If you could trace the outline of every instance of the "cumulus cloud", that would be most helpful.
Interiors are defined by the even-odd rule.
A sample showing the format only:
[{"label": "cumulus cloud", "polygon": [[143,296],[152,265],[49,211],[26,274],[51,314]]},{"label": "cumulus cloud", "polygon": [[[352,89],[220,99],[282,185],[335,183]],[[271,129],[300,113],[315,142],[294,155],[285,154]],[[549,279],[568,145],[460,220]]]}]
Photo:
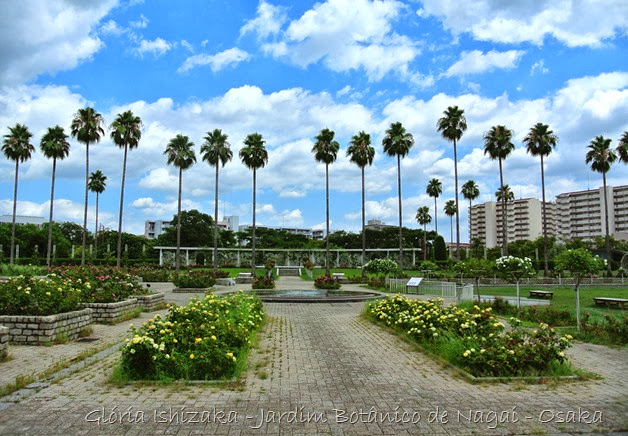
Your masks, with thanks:
[{"label": "cumulus cloud", "polygon": [[219,71],[229,66],[234,66],[241,62],[248,60],[251,56],[245,51],[235,47],[212,55],[204,54],[193,55],[187,58],[182,65],[178,68],[177,72],[181,73],[186,72],[198,66],[209,65],[212,71],[215,72]]},{"label": "cumulus cloud", "polygon": [[280,6],[274,6],[262,0],[258,5],[256,17],[254,19],[248,20],[240,30],[240,35],[244,35],[250,32],[256,33],[260,39],[272,35],[277,34],[287,19],[286,9]]},{"label": "cumulus cloud", "polygon": [[151,54],[158,57],[163,55],[173,48],[173,44],[159,37],[158,37],[153,40],[140,40],[139,45],[135,50],[138,55],[142,56],[146,54]]},{"label": "cumulus cloud", "polygon": [[449,68],[445,74],[447,77],[456,76],[463,76],[469,74],[475,74],[492,71],[496,69],[512,69],[516,67],[519,60],[525,52],[518,50],[512,50],[504,52],[499,52],[494,50],[484,53],[478,50],[462,52],[460,59]]}]

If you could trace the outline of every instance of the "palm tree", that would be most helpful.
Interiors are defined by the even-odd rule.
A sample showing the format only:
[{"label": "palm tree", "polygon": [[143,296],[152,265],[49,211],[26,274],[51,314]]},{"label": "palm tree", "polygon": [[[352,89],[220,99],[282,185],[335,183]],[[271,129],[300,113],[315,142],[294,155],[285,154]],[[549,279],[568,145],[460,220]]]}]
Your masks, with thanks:
[{"label": "palm tree", "polygon": [[495,193],[496,199],[501,202],[503,200],[507,203],[513,202],[514,200],[514,194],[510,188],[508,184],[507,184],[502,187],[498,188],[498,189]]},{"label": "palm tree", "polygon": [[426,190],[426,192],[430,197],[434,197],[435,209],[434,219],[435,221],[435,231],[438,235],[437,220],[437,199],[442,192],[442,183],[436,178],[434,178],[429,181]]},{"label": "palm tree", "polygon": [[619,158],[621,162],[626,163],[628,164],[628,131],[625,131],[619,141],[619,143],[616,149]]},{"label": "palm tree", "polygon": [[611,270],[611,255],[609,231],[608,216],[608,205],[606,185],[606,174],[610,169],[613,162],[617,160],[617,156],[610,147],[611,143],[611,139],[607,139],[600,135],[595,137],[588,146],[589,150],[586,154],[586,164],[591,163],[591,169],[602,174],[603,178],[604,205],[605,209],[605,244],[608,260],[607,264],[609,273]]},{"label": "palm tree", "polygon": [[456,212],[455,205],[455,201],[453,200],[448,200],[445,205],[444,207],[444,211],[446,215],[450,217],[450,245],[453,245],[453,216],[455,216]]},{"label": "palm tree", "polygon": [[456,216],[456,260],[459,260],[460,244],[459,214],[458,191],[457,151],[457,141],[459,141],[467,127],[466,119],[464,115],[464,110],[457,107],[459,106],[450,106],[443,112],[444,116],[437,121],[437,130],[441,132],[442,137],[453,142],[454,156],[455,190]]},{"label": "palm tree", "polygon": [[180,264],[180,243],[181,221],[181,204],[182,182],[182,172],[192,166],[196,161],[196,157],[193,149],[194,143],[190,141],[188,137],[177,133],[175,138],[171,139],[166,148],[164,154],[167,155],[167,163],[172,164],[179,169],[178,203],[177,216],[177,241],[175,266],[175,274],[179,274]]},{"label": "palm tree", "polygon": [[94,110],[94,108],[88,107],[79,110],[74,116],[71,125],[71,136],[75,138],[86,145],[85,187],[84,215],[81,260],[81,265],[85,265],[86,238],[87,234],[88,189],[89,171],[89,147],[90,143],[98,143],[104,134],[103,126],[104,122],[102,115]]},{"label": "palm tree", "polygon": [[374,158],[375,150],[371,145],[370,135],[361,130],[358,134],[353,136],[351,140],[350,145],[347,149],[346,153],[350,160],[359,166],[361,170],[361,175],[362,201],[361,205],[362,217],[362,278],[366,278],[366,272],[364,268],[366,256],[366,244],[365,221],[365,174],[364,170],[366,165],[372,165]]},{"label": "palm tree", "polygon": [[547,231],[545,189],[544,178],[544,157],[549,155],[557,145],[558,141],[558,137],[550,130],[548,125],[540,123],[536,123],[530,130],[528,134],[523,141],[527,146],[527,152],[534,156],[540,156],[541,162],[542,196],[542,215],[544,246],[544,274],[546,277],[549,273],[547,243]]},{"label": "palm tree", "polygon": [[95,226],[94,241],[95,239],[94,248],[94,252],[96,253],[96,257],[98,256],[97,252],[98,240],[98,229],[99,207],[99,195],[105,190],[107,177],[99,170],[91,173],[89,178],[88,187],[90,191],[96,193],[96,217]]},{"label": "palm tree", "polygon": [[54,200],[54,192],[56,168],[56,159],[62,160],[69,155],[70,145],[68,141],[68,137],[61,126],[56,125],[55,127],[51,127],[42,137],[40,143],[40,148],[46,158],[53,159],[50,206],[48,233],[47,256],[47,266],[51,267],[52,237],[53,210]]},{"label": "palm tree", "polygon": [[13,128],[9,127],[9,134],[5,135],[2,150],[5,156],[10,160],[15,161],[15,182],[14,187],[13,210],[10,253],[10,264],[14,265],[15,243],[16,207],[19,163],[24,162],[30,159],[32,154],[35,150],[34,146],[29,142],[32,134],[26,126],[18,123]]},{"label": "palm tree", "polygon": [[414,139],[411,133],[407,132],[400,121],[391,124],[382,141],[383,149],[385,153],[392,157],[396,156],[397,160],[398,178],[398,193],[399,215],[399,265],[403,269],[403,248],[402,225],[402,204],[401,181],[401,174],[400,161],[401,157],[405,157],[409,152],[414,143]]},{"label": "palm tree", "polygon": [[247,136],[243,142],[245,146],[240,150],[239,155],[245,166],[253,171],[253,210],[252,233],[252,252],[251,263],[252,277],[256,278],[256,264],[255,260],[256,232],[256,170],[263,167],[268,163],[268,152],[264,145],[265,143],[261,134],[257,133],[252,133]]},{"label": "palm tree", "polygon": [[121,267],[122,239],[122,228],[123,204],[126,170],[127,155],[128,149],[132,149],[138,147],[141,136],[142,123],[140,117],[136,116],[130,110],[118,115],[110,127],[111,131],[110,137],[117,146],[124,149],[123,167],[122,176],[120,200],[119,219],[117,246],[117,257],[116,266]]},{"label": "palm tree", "polygon": [[204,143],[201,147],[200,151],[202,155],[202,160],[208,162],[211,166],[215,166],[215,188],[214,233],[214,250],[213,257],[214,271],[218,271],[218,191],[219,169],[219,162],[224,167],[227,162],[231,160],[233,155],[228,140],[228,135],[222,133],[221,129],[216,129],[212,132],[207,132]]},{"label": "palm tree", "polygon": [[478,185],[473,180],[469,180],[463,184],[461,191],[464,198],[469,200],[469,241],[471,244],[471,220],[472,200],[473,200],[479,197],[480,193]]},{"label": "palm tree", "polygon": [[[513,132],[502,125],[498,125],[491,128],[488,132],[484,134],[484,154],[489,154],[491,159],[499,161],[500,183],[500,188],[503,190],[504,185],[503,180],[503,174],[502,161],[513,151],[515,147],[512,141]],[[507,245],[506,210],[506,201],[504,196],[502,202],[502,247],[503,255],[507,256],[508,252]]]},{"label": "palm tree", "polygon": [[429,213],[429,206],[424,206],[417,209],[416,218],[418,223],[424,226],[423,239],[423,260],[425,261],[427,258],[426,235],[427,231],[426,228],[427,224],[431,222],[431,217]]}]

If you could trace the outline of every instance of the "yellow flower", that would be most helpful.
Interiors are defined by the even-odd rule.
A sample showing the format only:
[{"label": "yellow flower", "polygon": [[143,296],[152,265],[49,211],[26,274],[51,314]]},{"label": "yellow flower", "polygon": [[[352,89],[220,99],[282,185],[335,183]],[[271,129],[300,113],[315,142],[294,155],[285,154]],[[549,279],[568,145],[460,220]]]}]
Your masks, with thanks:
[{"label": "yellow flower", "polygon": [[200,343],[202,340],[202,338],[198,337],[200,338],[196,338],[195,341],[195,343]]},{"label": "yellow flower", "polygon": [[173,340],[173,343],[178,343],[178,341],[175,337]]},{"label": "yellow flower", "polygon": [[131,354],[134,354],[135,353],[135,349],[131,348],[130,351]]},{"label": "yellow flower", "polygon": [[211,338],[212,340],[216,340],[217,339],[215,335],[212,335]]},{"label": "yellow flower", "polygon": [[194,357],[194,354],[190,354],[189,357],[190,359],[194,359],[195,355]]}]

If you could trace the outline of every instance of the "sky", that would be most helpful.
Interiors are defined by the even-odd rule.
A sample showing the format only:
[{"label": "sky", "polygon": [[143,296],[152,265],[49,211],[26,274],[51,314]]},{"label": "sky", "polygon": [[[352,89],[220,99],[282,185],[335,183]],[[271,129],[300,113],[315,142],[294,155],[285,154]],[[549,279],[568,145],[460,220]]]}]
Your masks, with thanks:
[{"label": "sky", "polygon": [[[624,0],[476,0],[462,4],[457,0],[342,0],[310,1],[184,0],[20,1],[0,0],[0,129],[5,136],[16,123],[28,125],[36,151],[30,160],[20,165],[17,214],[48,217],[52,163],[39,151],[40,138],[50,126],[61,125],[69,135],[71,121],[77,110],[90,105],[105,117],[106,134],[99,143],[90,145],[90,172],[99,169],[108,177],[106,191],[100,196],[99,221],[109,228],[117,230],[123,153],[110,139],[110,126],[117,114],[130,110],[143,120],[143,132],[138,148],[129,151],[124,199],[123,231],[143,235],[145,220],[171,219],[177,208],[178,169],[168,165],[164,151],[169,140],[182,133],[194,143],[198,162],[183,174],[183,207],[214,215],[214,170],[198,155],[207,132],[219,128],[228,135],[234,158],[220,170],[219,215],[239,215],[240,225],[252,222],[252,174],[237,157],[246,135],[261,133],[269,153],[268,164],[257,172],[257,225],[325,228],[325,168],[311,152],[315,137],[324,127],[333,130],[341,147],[336,161],[329,168],[331,230],[359,231],[361,227],[361,170],[345,156],[349,142],[360,130],[369,133],[376,153],[373,165],[366,168],[366,218],[398,224],[397,161],[383,152],[382,139],[391,123],[400,121],[416,142],[401,163],[404,226],[418,228],[416,209],[427,205],[434,217],[434,200],[424,192],[430,179],[438,178],[444,187],[438,202],[438,231],[449,241],[451,224],[442,207],[455,196],[453,147],[435,128],[448,105],[463,108],[468,126],[457,147],[459,183],[473,179],[481,189],[477,202],[492,201],[499,184],[498,164],[483,154],[483,135],[494,125],[504,125],[514,132],[515,151],[504,161],[504,183],[509,184],[517,198],[541,197],[540,159],[528,155],[522,141],[534,123],[548,123],[560,142],[545,162],[546,195],[550,201],[559,193],[599,187],[603,179],[585,164],[586,147],[598,134],[611,139],[613,148],[628,125],[628,3]],[[72,138],[70,156],[57,164],[54,220],[82,223],[84,202],[85,146]],[[0,214],[12,214],[14,162],[0,158]],[[607,175],[609,186],[628,185],[628,166],[616,163]],[[460,241],[468,241],[468,202],[460,196]],[[90,193],[88,227],[95,227],[95,195]]]}]

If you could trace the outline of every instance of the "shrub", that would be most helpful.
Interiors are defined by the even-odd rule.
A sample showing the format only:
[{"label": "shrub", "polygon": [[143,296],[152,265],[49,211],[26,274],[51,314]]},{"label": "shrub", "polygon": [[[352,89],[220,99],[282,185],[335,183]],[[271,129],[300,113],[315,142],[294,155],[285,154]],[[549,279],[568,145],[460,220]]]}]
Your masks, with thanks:
[{"label": "shrub", "polygon": [[581,335],[585,337],[589,336],[593,336],[607,344],[624,345],[628,345],[628,317],[624,316],[620,319],[608,314],[605,314],[603,320],[597,321],[590,321],[590,312],[586,312],[583,316],[580,336]]},{"label": "shrub", "polygon": [[193,271],[190,271],[186,274],[181,274],[177,276],[173,279],[173,283],[180,288],[209,288],[215,284],[215,279],[213,273],[209,271],[203,270],[197,270]]},{"label": "shrub", "polygon": [[311,270],[312,269],[315,267],[315,263],[311,261],[308,259],[303,262],[303,266],[307,269]]},{"label": "shrub", "polygon": [[43,316],[74,311],[80,309],[82,292],[89,283],[61,278],[54,274],[45,279],[28,278],[21,276],[10,279],[0,285],[0,315],[22,315]]},{"label": "shrub", "polygon": [[82,292],[82,301],[89,303],[109,303],[122,301],[135,295],[144,295],[149,292],[137,282],[137,277],[129,274],[118,274],[114,276],[109,275],[97,276],[87,282]]},{"label": "shrub", "polygon": [[230,275],[228,271],[221,270],[217,270],[212,272],[214,277],[217,278],[225,278],[230,276],[228,275]]},{"label": "shrub", "polygon": [[144,266],[133,269],[133,273],[142,278],[143,282],[169,282],[173,280],[173,270],[167,268],[163,268],[148,266]]},{"label": "shrub", "polygon": [[377,258],[379,259],[374,259],[366,263],[364,266],[365,271],[369,273],[374,273],[387,275],[400,272],[400,267],[394,260],[386,258]]},{"label": "shrub", "polygon": [[341,286],[340,282],[334,278],[325,276],[318,276],[314,282],[314,286],[318,289],[339,289]]},{"label": "shrub", "polygon": [[275,283],[273,278],[271,277],[259,277],[254,280],[254,281],[252,285],[252,289],[274,289],[275,287]]},{"label": "shrub", "polygon": [[226,297],[216,297],[211,293],[201,300],[194,299],[185,307],[172,307],[163,320],[158,314],[139,328],[131,327],[131,338],[126,339],[119,365],[120,372],[128,379],[163,380],[181,379],[194,380],[205,380],[231,377],[237,370],[238,362],[246,356],[254,333],[262,322],[264,317],[262,303],[258,298],[241,293]]}]

